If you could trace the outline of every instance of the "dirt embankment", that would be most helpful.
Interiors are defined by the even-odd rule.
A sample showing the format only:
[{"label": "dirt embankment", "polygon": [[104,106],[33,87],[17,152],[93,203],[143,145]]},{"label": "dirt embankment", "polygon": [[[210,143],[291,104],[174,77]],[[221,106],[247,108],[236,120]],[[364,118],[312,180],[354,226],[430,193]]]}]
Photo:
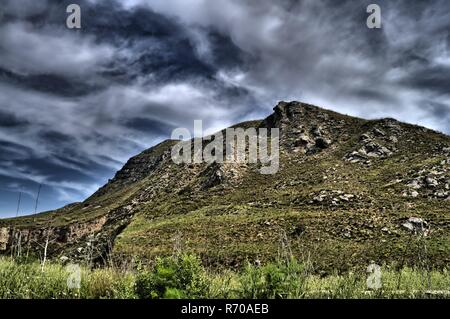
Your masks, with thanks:
[{"label": "dirt embankment", "polygon": [[25,246],[35,246],[44,245],[47,239],[54,245],[61,244],[74,244],[88,236],[100,232],[108,217],[104,216],[83,223],[76,223],[60,227],[52,227],[35,229],[31,228],[16,228],[12,226],[4,227],[0,227],[0,252],[7,252],[18,245]]}]

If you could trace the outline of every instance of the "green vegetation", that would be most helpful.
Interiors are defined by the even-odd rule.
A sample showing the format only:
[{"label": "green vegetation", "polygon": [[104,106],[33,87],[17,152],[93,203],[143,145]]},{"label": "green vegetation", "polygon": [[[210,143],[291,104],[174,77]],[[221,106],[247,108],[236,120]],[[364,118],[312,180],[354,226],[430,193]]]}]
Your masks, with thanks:
[{"label": "green vegetation", "polygon": [[203,267],[199,258],[193,255],[182,254],[177,256],[157,258],[151,266],[139,265],[133,269],[122,270],[114,268],[90,269],[81,266],[81,280],[79,288],[69,289],[67,283],[70,273],[68,267],[54,263],[47,264],[43,272],[38,262],[22,263],[6,258],[0,259],[0,298],[156,298],[449,298],[450,278],[448,270],[424,272],[418,269],[403,268],[400,272],[383,266],[381,278],[382,287],[377,290],[368,290],[366,282],[368,275],[364,272],[352,272],[322,276],[315,275],[311,262],[300,262],[294,258],[280,259],[275,262],[260,266],[249,264],[237,271],[226,270],[219,272]]},{"label": "green vegetation", "polygon": [[136,277],[136,289],[137,295],[141,298],[150,298],[154,299],[159,298],[204,298],[208,296],[208,290],[207,275],[205,270],[202,266],[200,261],[197,257],[190,255],[182,255],[177,257],[157,258],[155,264],[151,270],[141,271]]},{"label": "green vegetation", "polygon": [[102,269],[89,269],[85,267],[81,267],[81,284],[79,289],[69,289],[68,284],[68,280],[70,280],[70,268],[56,263],[47,263],[43,272],[40,263],[36,262],[16,262],[7,257],[0,259],[0,298],[29,299],[47,299],[88,298],[92,299],[107,298],[134,298],[134,276],[130,273],[108,268]]},{"label": "green vegetation", "polygon": [[[329,275],[332,271],[345,272],[361,265],[368,265],[371,260],[388,264],[400,263],[405,258],[405,264],[423,267],[423,263],[439,268],[447,267],[450,248],[450,241],[446,232],[435,232],[428,238],[412,237],[408,230],[401,227],[401,219],[417,214],[390,209],[383,212],[371,209],[350,211],[341,209],[329,210],[298,210],[294,208],[260,207],[232,204],[219,206],[208,205],[188,213],[151,219],[143,215],[137,215],[127,228],[116,239],[114,253],[120,260],[124,256],[138,256],[142,259],[153,259],[160,255],[172,254],[175,237],[180,236],[184,250],[198,254],[206,265],[223,268],[244,266],[246,260],[254,261],[258,259],[264,262],[276,261],[281,239],[286,234],[293,255],[300,259],[308,253],[317,270]],[[424,260],[420,261],[418,255],[428,252]],[[348,230],[349,237],[344,236]],[[427,220],[432,219],[425,215]]]}]

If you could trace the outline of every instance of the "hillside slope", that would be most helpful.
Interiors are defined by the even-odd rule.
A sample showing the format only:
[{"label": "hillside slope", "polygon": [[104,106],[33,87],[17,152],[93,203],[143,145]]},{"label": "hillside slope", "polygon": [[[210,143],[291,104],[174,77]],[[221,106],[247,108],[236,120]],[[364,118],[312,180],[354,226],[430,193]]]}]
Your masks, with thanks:
[{"label": "hillside slope", "polygon": [[41,254],[43,244],[49,237],[49,250],[54,257],[67,256],[73,259],[88,258],[99,262],[110,256],[122,262],[137,258],[148,259],[177,250],[193,251],[200,254],[206,265],[238,267],[245,261],[265,262],[287,252],[312,261],[318,270],[325,271],[364,267],[372,260],[379,263],[418,264],[442,268],[450,263],[450,137],[421,127],[402,123],[392,119],[365,120],[347,116],[299,102],[280,102],[274,109],[274,113],[264,120],[242,123],[234,127],[280,127],[280,169],[276,175],[261,175],[256,164],[217,163],[211,164],[174,164],[170,156],[171,147],[178,141],[168,140],[130,159],[111,181],[84,202],[70,205],[62,209],[33,216],[0,221],[0,250],[7,252],[27,249]]}]

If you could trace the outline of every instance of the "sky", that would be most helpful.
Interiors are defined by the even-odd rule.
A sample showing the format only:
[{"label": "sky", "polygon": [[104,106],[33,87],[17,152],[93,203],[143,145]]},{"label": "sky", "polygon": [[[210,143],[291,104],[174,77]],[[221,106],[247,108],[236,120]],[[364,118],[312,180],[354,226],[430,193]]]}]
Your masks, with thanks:
[{"label": "sky", "polygon": [[[54,209],[75,201],[82,201],[108,180],[132,156],[169,137],[173,129],[179,127],[192,128],[194,120],[201,119],[207,134],[241,121],[268,116],[279,100],[297,100],[314,104],[343,113],[370,119],[388,117],[450,133],[450,1],[413,1],[253,0],[130,0],[126,1],[96,0],[3,0],[0,9],[0,217],[16,216],[19,192],[23,193],[18,213],[22,215],[34,213],[37,188],[42,184],[37,211]],[[368,29],[366,7],[371,3],[377,3],[381,9],[381,29]],[[81,29],[68,29],[66,7],[73,2],[81,7]]]}]

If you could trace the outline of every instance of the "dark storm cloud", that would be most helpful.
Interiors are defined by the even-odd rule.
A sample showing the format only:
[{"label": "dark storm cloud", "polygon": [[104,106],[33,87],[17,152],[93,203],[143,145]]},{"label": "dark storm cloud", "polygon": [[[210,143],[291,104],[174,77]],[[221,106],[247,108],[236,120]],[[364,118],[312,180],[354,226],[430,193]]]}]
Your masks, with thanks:
[{"label": "dark storm cloud", "polygon": [[0,26],[0,199],[6,203],[0,213],[12,213],[17,191],[24,189],[30,203],[25,210],[31,213],[33,197],[39,183],[45,184],[43,209],[83,199],[109,178],[132,155],[169,136],[172,129],[181,126],[191,128],[193,119],[203,119],[209,132],[243,120],[266,116],[278,100],[303,100],[350,114],[374,118],[388,116],[449,132],[450,26],[450,3],[446,1],[377,1],[382,10],[382,30],[371,30],[366,27],[366,7],[373,1],[289,0],[276,1],[224,0],[131,0],[121,1],[85,0],[75,1],[82,7],[82,30],[70,30],[65,27],[66,6],[74,1],[59,1],[7,0],[2,3]]},{"label": "dark storm cloud", "polygon": [[410,76],[405,79],[402,83],[403,84],[413,88],[427,90],[437,94],[450,94],[450,66],[440,66],[434,65],[423,68],[419,68],[411,71]]},{"label": "dark storm cloud", "polygon": [[7,1],[3,6],[3,18],[0,22],[0,137],[3,152],[0,156],[0,174],[8,178],[16,178],[17,182],[8,185],[26,184],[29,192],[42,182],[49,193],[59,194],[53,205],[57,206],[68,200],[79,200],[90,194],[117,170],[132,155],[158,141],[169,137],[172,129],[198,118],[206,119],[211,127],[220,128],[231,123],[234,119],[224,117],[226,109],[239,109],[239,104],[229,104],[246,95],[245,90],[227,86],[215,78],[218,70],[224,67],[231,68],[241,63],[241,52],[227,37],[207,28],[189,29],[176,20],[157,13],[147,7],[125,8],[120,2],[104,1],[77,1],[82,9],[83,30],[68,30],[65,26],[66,6],[74,1]]},{"label": "dark storm cloud", "polygon": [[[182,9],[182,1],[178,0],[163,1],[139,1],[146,3],[156,11],[169,15],[174,15],[189,25],[207,26],[231,37],[236,45],[251,56],[247,69],[240,74],[228,74],[228,79],[237,85],[248,88],[259,100],[261,104],[273,105],[278,99],[300,99],[319,104],[352,114],[368,117],[391,116],[407,121],[422,123],[449,132],[449,126],[422,120],[424,115],[421,105],[424,98],[430,101],[448,99],[449,55],[450,5],[449,1],[377,1],[382,10],[382,30],[369,30],[365,24],[367,17],[366,6],[373,1],[283,1],[275,3],[271,1],[258,1],[258,6],[254,6],[251,1],[195,1],[188,11]],[[425,117],[437,119],[433,111],[429,110]]]},{"label": "dark storm cloud", "polygon": [[25,90],[33,90],[69,97],[74,97],[88,94],[96,90],[100,89],[98,86],[86,83],[83,78],[67,78],[61,75],[49,74],[37,74],[27,75],[17,74],[8,70],[0,69],[0,80]]},{"label": "dark storm cloud", "polygon": [[30,123],[19,118],[12,113],[8,112],[9,111],[0,110],[0,127],[6,128],[9,127],[18,127],[26,125]]},{"label": "dark storm cloud", "polygon": [[127,127],[131,127],[136,130],[145,132],[151,130],[149,131],[157,132],[162,135],[166,134],[168,132],[172,131],[175,127],[171,125],[166,124],[161,121],[155,120],[155,119],[139,117],[134,117],[136,118],[129,119],[125,121],[125,122],[121,124]]},{"label": "dark storm cloud", "polygon": [[438,117],[446,121],[450,121],[450,117],[449,106],[448,104],[439,103],[435,102],[426,102],[426,108],[430,109],[434,115],[435,114]]}]

